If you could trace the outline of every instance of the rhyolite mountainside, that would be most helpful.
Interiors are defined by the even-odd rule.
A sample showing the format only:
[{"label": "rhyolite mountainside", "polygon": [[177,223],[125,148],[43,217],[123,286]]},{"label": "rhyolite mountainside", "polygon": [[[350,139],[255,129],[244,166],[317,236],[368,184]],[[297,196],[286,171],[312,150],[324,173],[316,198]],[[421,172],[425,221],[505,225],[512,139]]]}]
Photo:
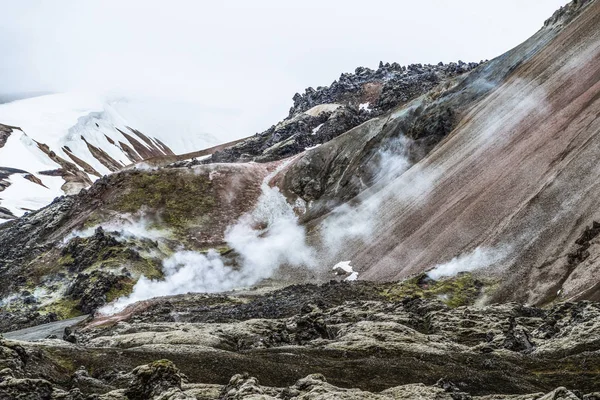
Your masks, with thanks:
[{"label": "rhyolite mountainside", "polygon": [[[268,163],[205,163],[209,159],[178,162],[165,168],[159,167],[128,170],[101,178],[88,190],[81,191],[78,195],[59,198],[46,208],[0,226],[0,271],[8,283],[0,288],[0,295],[6,299],[0,330],[8,330],[78,315],[92,311],[119,296],[128,294],[139,277],[161,278],[160,261],[179,248],[204,251],[212,247],[227,251],[223,233],[242,215],[251,210],[260,194],[260,185],[269,172],[282,165],[280,158],[304,151],[304,147],[294,147],[288,152],[272,157],[275,161]],[[364,85],[385,83],[411,89],[394,89],[397,97],[393,105],[402,104],[433,87],[436,93],[461,81],[477,65],[460,63],[437,66],[411,66],[383,65],[376,71],[361,69],[341,80],[344,85],[334,83],[330,88],[320,88],[316,93],[329,93],[304,99],[279,126],[285,133],[259,135],[278,145],[304,134],[307,120],[310,127],[324,123],[311,137],[319,145],[367,120],[368,124],[390,107],[392,99],[372,110],[359,109],[355,103],[364,100]],[[445,121],[440,124],[434,120],[432,131],[424,131],[412,147],[413,159],[420,159],[438,141],[451,130],[452,121]],[[146,230],[154,230],[159,237],[152,240],[120,236],[109,229],[121,221],[142,221]],[[82,239],[74,238],[73,233],[80,235],[102,225],[106,228],[97,235],[117,236],[107,245],[98,246],[93,237]],[[333,96],[343,105],[318,104],[318,99],[328,100]],[[209,152],[215,162],[225,151],[216,147]],[[157,166],[174,158],[170,157],[152,159]],[[442,111],[442,118],[454,119],[452,111]],[[254,140],[250,138],[231,147],[236,149]],[[83,256],[74,255],[72,249],[77,249]],[[93,304],[87,304],[86,298],[94,299]],[[259,159],[266,162],[271,156]],[[326,134],[332,128],[336,133]],[[311,110],[300,110],[310,106]]]},{"label": "rhyolite mountainside", "polygon": [[[401,399],[599,399],[600,393],[600,215],[597,210],[600,141],[600,0],[576,0],[555,13],[532,38],[498,58],[478,64],[400,65],[381,63],[377,71],[361,67],[330,85],[295,95],[288,117],[268,130],[238,142],[179,156],[168,153],[148,155],[150,164],[107,175],[76,195],[62,196],[46,207],[0,225],[0,330],[10,338],[0,341],[0,399]],[[299,269],[284,264],[268,279],[230,293],[181,295],[141,301],[112,316],[98,315],[97,309],[131,292],[141,276],[164,279],[163,261],[182,249],[204,254],[212,248],[235,269],[242,268],[243,258],[226,240],[228,229],[255,208],[270,184],[285,196],[316,255],[316,267]],[[56,337],[53,321],[92,315]],[[332,271],[333,264],[350,259],[359,281],[347,283],[348,273]],[[431,268],[458,266],[473,271],[432,278]],[[0,149],[17,129],[0,126]],[[0,186],[15,171],[0,168]],[[40,342],[17,341],[34,335]]]},{"label": "rhyolite mountainside", "polygon": [[[361,278],[372,280],[399,280],[451,261],[460,254],[468,262],[491,267],[485,274],[495,274],[502,283],[491,300],[545,304],[554,300],[599,299],[600,269],[596,224],[600,219],[597,206],[599,170],[597,162],[600,136],[600,3],[578,1],[557,15],[532,38],[505,54],[480,66],[448,88],[439,88],[397,109],[365,123],[311,151],[298,156],[280,176],[281,185],[292,202],[302,199],[311,205],[301,219],[309,226],[311,242],[318,247],[331,225],[332,215],[337,215],[338,231],[345,235],[334,258],[327,258],[327,248],[322,252],[330,265],[340,259],[351,260]],[[379,183],[381,169],[391,161],[381,155],[401,151],[416,163],[396,176]],[[354,221],[361,221],[368,225],[369,235],[351,235],[360,228]],[[345,201],[348,212],[331,214],[332,209]],[[422,152],[434,143],[433,150]]]}]

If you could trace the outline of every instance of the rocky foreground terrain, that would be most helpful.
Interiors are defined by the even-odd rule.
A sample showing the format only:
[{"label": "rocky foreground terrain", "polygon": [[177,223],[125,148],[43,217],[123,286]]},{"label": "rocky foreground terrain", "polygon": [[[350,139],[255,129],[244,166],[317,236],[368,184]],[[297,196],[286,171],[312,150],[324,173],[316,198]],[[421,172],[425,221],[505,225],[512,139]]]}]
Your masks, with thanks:
[{"label": "rocky foreground terrain", "polygon": [[[487,62],[403,66],[381,63],[376,71],[361,67],[332,83],[294,96],[289,116],[266,131],[239,141],[186,154],[156,153],[139,158],[145,162],[102,177],[86,189],[0,225],[0,359],[0,399],[581,399],[600,399],[600,215],[598,208],[600,169],[600,0],[577,0],[556,12],[532,38],[501,56]],[[0,125],[0,147],[7,143],[16,128]],[[15,172],[0,169],[0,183]]]},{"label": "rocky foreground terrain", "polygon": [[[334,281],[323,285],[298,285],[271,292],[253,291],[237,294],[179,296],[152,300],[112,317],[90,319],[65,332],[64,337],[29,343],[6,340],[1,342],[0,398],[107,399],[407,399],[598,399],[600,384],[600,305],[592,302],[565,303],[544,309],[512,303],[482,307],[458,305],[475,303],[485,285],[467,273],[451,280],[436,282],[422,278],[400,284],[348,283]],[[557,388],[557,382],[570,389]]]}]

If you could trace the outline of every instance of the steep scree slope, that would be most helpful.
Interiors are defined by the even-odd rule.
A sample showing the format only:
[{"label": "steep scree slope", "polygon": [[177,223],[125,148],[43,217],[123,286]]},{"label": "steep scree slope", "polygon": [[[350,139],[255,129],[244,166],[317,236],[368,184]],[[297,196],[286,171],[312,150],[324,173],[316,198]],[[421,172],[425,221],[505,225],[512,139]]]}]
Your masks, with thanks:
[{"label": "steep scree slope", "polygon": [[[282,176],[283,186],[292,198],[297,196],[315,203],[304,218],[311,223],[313,240],[318,246],[334,218],[341,219],[342,235],[368,220],[367,234],[346,237],[332,261],[329,247],[322,253],[330,266],[341,259],[352,260],[362,279],[397,280],[450,261],[458,255],[464,254],[463,268],[495,266],[492,270],[505,278],[494,299],[542,303],[558,298],[598,298],[599,271],[598,248],[594,237],[582,237],[587,228],[600,218],[597,208],[599,170],[596,162],[600,149],[600,2],[574,2],[570,7],[584,10],[578,17],[571,11],[560,13],[529,41],[472,72],[466,79],[432,102],[422,97],[388,115],[366,123],[297,159]],[[406,136],[423,115],[431,114],[437,117],[446,106],[453,110],[455,128],[430,153],[401,175],[385,181],[385,185],[364,185],[373,174],[369,164],[389,138]],[[341,199],[354,197],[349,212],[321,216]],[[483,260],[475,260],[468,255],[484,253]]]}]

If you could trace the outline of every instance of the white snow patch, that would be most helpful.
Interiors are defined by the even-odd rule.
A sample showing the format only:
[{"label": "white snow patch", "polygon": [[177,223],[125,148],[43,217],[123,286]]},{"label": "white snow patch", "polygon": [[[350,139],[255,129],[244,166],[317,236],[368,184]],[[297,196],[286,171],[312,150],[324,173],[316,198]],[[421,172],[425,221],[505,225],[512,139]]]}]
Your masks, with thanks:
[{"label": "white snow patch", "polygon": [[346,279],[345,277],[345,281],[356,281],[358,278],[358,272],[352,272]]},{"label": "white snow patch", "polygon": [[199,157],[195,157],[195,160],[198,161],[202,161],[210,158],[211,156],[212,158],[212,154],[208,154],[208,155],[201,156]]},{"label": "white snow patch", "polygon": [[362,110],[364,110],[368,112],[371,112],[372,110],[370,107],[370,103],[368,102],[366,103],[362,103],[359,105],[359,109]]},{"label": "white snow patch", "polygon": [[59,168],[60,166],[49,158],[38,146],[32,138],[18,130],[14,130],[9,137],[4,147],[0,148],[0,160],[1,166],[18,169],[34,173],[41,171]]},{"label": "white snow patch", "polygon": [[320,144],[316,144],[316,145],[305,148],[305,151],[311,150],[316,148],[322,145]]},{"label": "white snow patch", "polygon": [[334,271],[340,270],[351,275],[345,278],[345,281],[354,281],[358,279],[358,272],[355,272],[350,264],[351,264],[351,261],[344,261],[337,263],[333,268]]},{"label": "white snow patch", "polygon": [[[99,135],[94,135],[84,129],[90,120],[89,114],[102,112],[104,108],[101,100],[89,95],[69,93],[71,94],[54,94],[32,98],[0,105],[0,121],[8,125],[18,126],[32,139],[49,146],[51,150],[61,157],[70,160],[66,153],[62,150],[63,146],[68,146],[74,154],[88,163],[101,173],[109,173],[108,169],[95,159],[81,138],[83,135],[91,144],[98,145],[98,139],[93,136],[100,136],[104,143],[101,147],[108,147],[109,144],[103,134]],[[16,168],[21,168],[31,172],[31,166],[26,166],[31,157],[31,155],[15,165],[7,165]],[[80,117],[85,119],[80,121]]]},{"label": "white snow patch", "polygon": [[349,264],[351,264],[351,261],[343,261],[338,263],[333,267],[333,269],[334,271],[340,269],[345,272],[350,273],[354,272],[353,271],[353,267]]},{"label": "white snow patch", "polygon": [[25,178],[26,174],[12,174],[7,180],[11,183],[4,191],[0,192],[0,205],[10,210],[16,216],[22,216],[26,211],[39,209],[49,204],[58,196],[62,195],[61,187],[64,182],[61,177],[43,176],[38,176],[42,181],[46,187],[40,185]]},{"label": "white snow patch", "polygon": [[316,127],[312,129],[312,133],[310,134],[315,135],[316,135],[321,128],[324,124],[321,124]]}]

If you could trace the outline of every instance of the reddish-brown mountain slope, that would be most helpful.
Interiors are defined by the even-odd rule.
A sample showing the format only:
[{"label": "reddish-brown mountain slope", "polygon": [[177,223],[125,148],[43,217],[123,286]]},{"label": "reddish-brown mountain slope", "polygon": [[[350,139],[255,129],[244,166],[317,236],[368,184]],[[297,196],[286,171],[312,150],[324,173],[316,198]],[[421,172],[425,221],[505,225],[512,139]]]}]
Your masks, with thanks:
[{"label": "reddish-brown mountain slope", "polygon": [[600,278],[600,245],[594,241],[595,232],[592,228],[580,239],[587,227],[600,220],[600,26],[600,2],[594,2],[542,48],[512,71],[506,80],[462,117],[455,130],[425,158],[381,190],[362,193],[363,204],[376,200],[382,203],[371,220],[372,233],[367,239],[348,241],[341,252],[346,260],[350,258],[363,279],[396,280],[428,269],[462,254],[467,256],[477,248],[493,255],[490,271],[503,277],[497,298],[542,303],[555,297],[568,298],[577,297],[598,298]]}]

